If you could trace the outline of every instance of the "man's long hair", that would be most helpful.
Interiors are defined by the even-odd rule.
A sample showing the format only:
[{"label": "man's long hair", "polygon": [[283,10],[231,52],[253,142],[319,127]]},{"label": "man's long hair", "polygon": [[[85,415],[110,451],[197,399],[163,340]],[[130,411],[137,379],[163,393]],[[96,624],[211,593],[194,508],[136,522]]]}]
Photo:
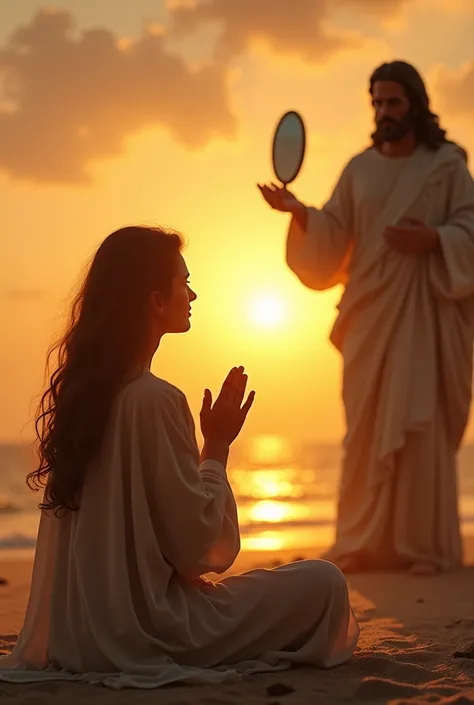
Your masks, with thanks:
[{"label": "man's long hair", "polygon": [[[394,61],[389,63],[384,63],[376,69],[370,78],[370,93],[373,97],[374,83],[381,81],[390,81],[400,84],[404,89],[409,100],[415,135],[417,142],[422,143],[432,150],[438,150],[444,143],[449,141],[446,137],[446,131],[439,126],[439,117],[430,110],[430,100],[422,77],[413,66],[403,61]],[[371,135],[374,144],[376,144],[376,132]]]},{"label": "man's long hair", "polygon": [[127,227],[110,234],[98,249],[73,304],[68,325],[62,337],[49,353],[48,368],[54,362],[54,370],[50,376],[49,384],[40,401],[36,423],[36,430],[39,443],[39,465],[26,479],[32,489],[46,488],[41,510],[53,510],[56,515],[79,509],[78,501],[88,467],[99,451],[115,398],[128,377],[147,352],[150,318],[150,295],[155,290],[169,297],[183,239],[178,234],[151,227]]}]

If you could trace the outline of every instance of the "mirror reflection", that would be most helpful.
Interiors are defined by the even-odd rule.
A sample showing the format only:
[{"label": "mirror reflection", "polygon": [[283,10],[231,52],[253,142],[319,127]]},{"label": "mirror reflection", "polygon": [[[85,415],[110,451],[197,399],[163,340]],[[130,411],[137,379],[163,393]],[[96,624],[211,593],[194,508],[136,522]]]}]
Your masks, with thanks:
[{"label": "mirror reflection", "polygon": [[295,111],[289,111],[282,116],[276,128],[273,141],[272,155],[274,172],[278,180],[284,185],[286,185],[294,181],[301,169],[303,163],[306,145],[306,138],[304,122],[300,114]]}]

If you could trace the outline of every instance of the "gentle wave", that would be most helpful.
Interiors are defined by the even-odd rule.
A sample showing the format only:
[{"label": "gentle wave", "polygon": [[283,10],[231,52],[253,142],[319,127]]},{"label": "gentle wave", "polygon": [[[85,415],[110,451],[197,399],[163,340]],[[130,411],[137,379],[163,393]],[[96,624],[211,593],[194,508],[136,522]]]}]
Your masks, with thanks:
[{"label": "gentle wave", "polygon": [[[282,531],[301,528],[314,528],[333,527],[335,524],[335,520],[330,518],[325,518],[318,520],[309,520],[278,522],[265,521],[255,522],[240,525],[240,530],[242,534],[256,533],[267,530],[278,531]],[[461,516],[461,526],[474,524],[474,516]]]},{"label": "gentle wave", "polygon": [[277,502],[287,502],[301,501],[305,502],[314,501],[319,501],[323,502],[328,501],[336,501],[337,497],[337,491],[307,491],[306,488],[300,494],[292,494],[276,493],[266,497],[241,494],[236,495],[236,499],[239,506],[243,506],[255,503],[264,499]]},{"label": "gentle wave", "polygon": [[281,531],[298,528],[317,528],[333,526],[335,522],[333,519],[325,518],[318,520],[299,520],[280,522],[263,521],[257,522],[253,522],[246,524],[240,524],[240,530],[243,535],[244,534],[264,531],[265,530]]},{"label": "gentle wave", "polygon": [[15,514],[24,511],[23,508],[12,502],[8,501],[2,502],[0,504],[0,515]]},{"label": "gentle wave", "polygon": [[20,533],[15,533],[2,536],[0,536],[0,550],[13,549],[30,549],[35,547],[36,543],[36,535],[28,535]]}]

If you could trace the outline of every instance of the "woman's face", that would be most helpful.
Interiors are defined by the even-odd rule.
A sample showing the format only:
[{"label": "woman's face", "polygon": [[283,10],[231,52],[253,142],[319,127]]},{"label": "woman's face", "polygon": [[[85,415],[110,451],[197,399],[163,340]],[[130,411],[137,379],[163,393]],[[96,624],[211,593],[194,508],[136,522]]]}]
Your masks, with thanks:
[{"label": "woman's face", "polygon": [[189,287],[189,273],[184,258],[179,253],[176,273],[172,281],[172,286],[170,296],[158,302],[156,319],[162,333],[180,333],[188,331],[190,327],[191,303],[196,300],[197,296],[193,290]]}]

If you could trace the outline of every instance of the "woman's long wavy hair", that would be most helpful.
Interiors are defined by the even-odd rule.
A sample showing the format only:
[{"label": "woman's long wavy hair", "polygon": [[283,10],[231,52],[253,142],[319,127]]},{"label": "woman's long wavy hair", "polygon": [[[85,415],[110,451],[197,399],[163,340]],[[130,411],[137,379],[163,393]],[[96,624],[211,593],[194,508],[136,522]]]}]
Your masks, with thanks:
[{"label": "woman's long wavy hair", "polygon": [[[446,133],[439,125],[439,117],[430,110],[430,103],[424,82],[417,70],[411,65],[402,61],[394,61],[389,63],[384,63],[375,70],[370,79],[370,94],[373,95],[374,83],[381,81],[392,81],[403,86],[410,103],[415,135],[418,143],[422,143],[432,150],[438,150],[443,143],[447,142]],[[377,145],[377,131],[371,135],[373,143]]]},{"label": "woman's long wavy hair", "polygon": [[88,467],[99,450],[117,393],[136,368],[145,361],[149,333],[151,292],[158,291],[165,297],[170,294],[182,244],[180,235],[157,228],[137,227],[124,227],[108,236],[96,252],[73,304],[65,333],[49,352],[47,360],[47,375],[54,368],[49,380],[49,384],[40,401],[36,422],[36,431],[39,444],[39,466],[26,477],[31,489],[45,488],[41,510],[53,510],[57,516],[78,509],[80,494]]}]

